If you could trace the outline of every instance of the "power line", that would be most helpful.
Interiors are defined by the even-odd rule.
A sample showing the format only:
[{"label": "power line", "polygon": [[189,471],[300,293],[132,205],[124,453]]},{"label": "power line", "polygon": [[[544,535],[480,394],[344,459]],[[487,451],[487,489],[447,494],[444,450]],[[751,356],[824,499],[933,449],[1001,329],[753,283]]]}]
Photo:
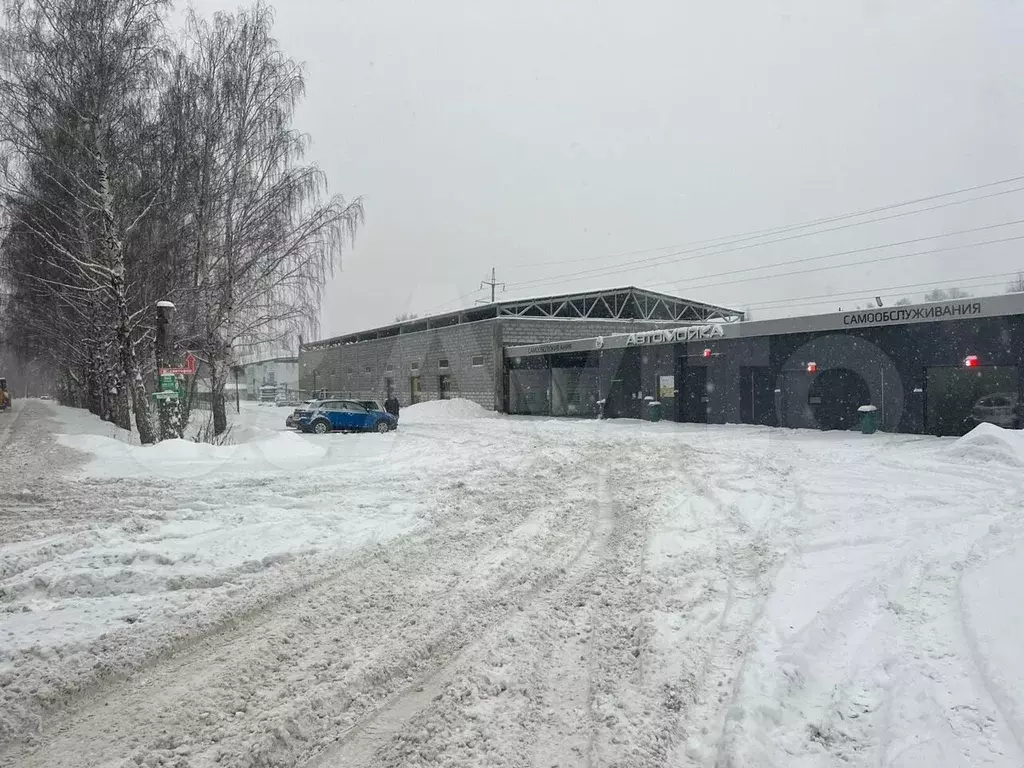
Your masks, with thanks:
[{"label": "power line", "polygon": [[[979,247],[1017,241],[1024,240],[1024,235],[933,249],[870,259],[854,264],[841,264],[767,275],[741,278],[698,286],[691,286],[697,290],[718,287],[756,280],[763,280],[812,273],[827,270],[854,267],[859,267],[865,264],[879,263],[917,256],[961,250],[967,248]],[[675,284],[679,281],[663,281],[659,283],[650,284],[654,286]]]},{"label": "power line", "polygon": [[[1024,218],[1008,222],[988,225],[945,233],[917,238],[820,255],[805,257],[763,265],[759,265],[703,275],[696,278],[684,279],[677,282],[689,282],[756,271],[756,270],[787,266],[845,256],[939,239],[1024,224]],[[755,279],[775,277],[773,275],[762,275]],[[678,281],[666,281],[658,284],[668,284]],[[824,267],[828,269],[833,267]]]},{"label": "power line", "polygon": [[777,305],[790,306],[803,306],[828,303],[833,300],[867,298],[895,293],[901,293],[909,290],[954,284],[963,285],[979,280],[985,280],[999,278],[998,282],[986,283],[966,286],[971,288],[987,287],[993,285],[1005,285],[1007,280],[1019,275],[1019,271],[996,273],[967,278],[939,280],[884,287],[880,287],[837,293],[821,294],[745,304],[750,309],[770,309]]},{"label": "power line", "polygon": [[[648,268],[672,262],[677,263],[726,254],[757,247],[809,237],[873,223],[895,219],[1012,193],[1024,191],[1024,187],[1018,187],[1008,190],[1003,190],[963,200],[952,201],[921,209],[901,212],[887,216],[857,222],[853,222],[825,229],[802,233],[760,242],[749,242],[735,247],[709,251],[705,248],[695,248],[629,262],[623,265],[598,268],[567,273],[545,278],[540,278],[508,284],[512,288],[555,282],[572,282],[593,277],[599,277],[632,271],[638,267]],[[730,245],[743,241],[737,240],[730,243],[723,243],[720,245]],[[687,254],[692,254],[679,259],[673,257]]]},{"label": "power line", "polygon": [[[878,206],[868,209],[816,219],[799,223],[749,231],[741,233],[664,246],[633,250],[595,257],[591,256],[565,260],[536,262],[507,265],[506,269],[576,263],[615,258],[644,253],[681,248],[690,248],[699,246],[710,247],[715,243],[719,245],[802,229],[868,215],[884,211],[921,203],[1024,180],[1024,175],[1005,179],[920,198]],[[976,199],[984,199],[984,196],[961,202],[970,202]]]},{"label": "power line", "polygon": [[[713,256],[775,243],[888,220],[1023,191],[1024,187],[1009,189],[885,217],[847,224],[840,227],[804,233],[792,237],[753,243],[737,248],[708,252],[709,248],[735,244],[776,234],[780,234],[867,215],[1024,180],[1024,174],[1012,177],[938,194],[839,215],[816,219],[797,224],[752,231],[731,236],[726,236],[690,243],[694,246],[702,246],[628,263],[617,267],[603,267],[505,285],[514,288],[560,281],[573,282],[590,277],[599,277],[632,270],[645,264],[651,267],[672,261],[680,262]],[[480,287],[427,310],[432,313],[465,300],[483,288],[483,283]],[[596,258],[603,259],[662,250],[676,246],[628,251]],[[543,262],[513,266],[531,266],[592,261],[594,256],[557,262]],[[672,259],[673,256],[695,254],[683,259]],[[670,285],[676,282],[669,280],[654,285]],[[951,236],[953,232],[935,237]]]}]

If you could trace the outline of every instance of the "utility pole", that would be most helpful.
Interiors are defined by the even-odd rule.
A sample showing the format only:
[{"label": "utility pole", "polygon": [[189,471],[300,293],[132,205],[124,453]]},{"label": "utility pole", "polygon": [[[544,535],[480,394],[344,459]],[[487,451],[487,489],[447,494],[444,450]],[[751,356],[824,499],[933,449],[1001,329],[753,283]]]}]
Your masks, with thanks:
[{"label": "utility pole", "polygon": [[[491,290],[490,304],[495,302],[495,289],[499,284],[504,292],[506,284],[497,282],[496,279],[496,271],[494,267],[492,267],[492,272],[490,281],[482,281],[480,287],[482,289],[489,286]],[[484,303],[484,300],[478,300],[477,303]]]}]

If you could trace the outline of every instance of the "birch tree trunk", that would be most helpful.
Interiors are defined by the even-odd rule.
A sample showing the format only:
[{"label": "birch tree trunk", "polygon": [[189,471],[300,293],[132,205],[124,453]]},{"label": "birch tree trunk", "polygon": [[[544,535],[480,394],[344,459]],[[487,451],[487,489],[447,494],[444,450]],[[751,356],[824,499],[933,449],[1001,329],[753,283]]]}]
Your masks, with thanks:
[{"label": "birch tree trunk", "polygon": [[146,388],[134,348],[131,326],[131,319],[125,282],[125,269],[123,243],[118,234],[113,210],[114,204],[108,170],[108,163],[102,143],[98,136],[94,136],[98,202],[101,213],[101,235],[100,240],[101,260],[109,269],[109,292],[115,311],[115,340],[124,386],[130,396],[141,444],[150,444],[156,442]]},{"label": "birch tree trunk", "polygon": [[214,434],[218,436],[226,432],[227,428],[226,406],[224,394],[227,372],[227,368],[217,356],[212,356],[210,362],[210,380]]}]

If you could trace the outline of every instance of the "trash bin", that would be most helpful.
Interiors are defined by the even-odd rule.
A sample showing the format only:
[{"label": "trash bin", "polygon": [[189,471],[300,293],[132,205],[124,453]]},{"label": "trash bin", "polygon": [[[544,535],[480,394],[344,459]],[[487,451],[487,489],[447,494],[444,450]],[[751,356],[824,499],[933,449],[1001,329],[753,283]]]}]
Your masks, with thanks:
[{"label": "trash bin", "polygon": [[863,434],[874,434],[877,428],[877,408],[872,405],[864,405],[857,408],[860,415],[860,426]]},{"label": "trash bin", "polygon": [[662,404],[658,401],[648,401],[647,404],[650,422],[660,422],[662,415]]}]

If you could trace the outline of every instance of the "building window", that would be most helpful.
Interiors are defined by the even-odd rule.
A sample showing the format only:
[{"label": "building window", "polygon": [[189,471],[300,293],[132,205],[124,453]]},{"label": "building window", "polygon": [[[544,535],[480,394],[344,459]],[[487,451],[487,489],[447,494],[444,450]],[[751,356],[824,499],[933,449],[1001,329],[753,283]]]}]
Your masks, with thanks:
[{"label": "building window", "polygon": [[393,364],[389,363],[386,366],[386,370],[385,368],[386,373],[392,373],[393,371]]},{"label": "building window", "polygon": [[483,367],[484,363],[484,355],[476,355],[472,357],[472,367]]},{"label": "building window", "polygon": [[439,360],[438,365],[439,369],[449,369],[449,361],[446,357]]},{"label": "building window", "polygon": [[372,367],[370,366],[366,366],[365,369],[365,373],[367,374],[371,374],[372,372]]},{"label": "building window", "polygon": [[411,362],[410,365],[410,370],[413,371],[418,371],[420,366],[419,362]]}]

